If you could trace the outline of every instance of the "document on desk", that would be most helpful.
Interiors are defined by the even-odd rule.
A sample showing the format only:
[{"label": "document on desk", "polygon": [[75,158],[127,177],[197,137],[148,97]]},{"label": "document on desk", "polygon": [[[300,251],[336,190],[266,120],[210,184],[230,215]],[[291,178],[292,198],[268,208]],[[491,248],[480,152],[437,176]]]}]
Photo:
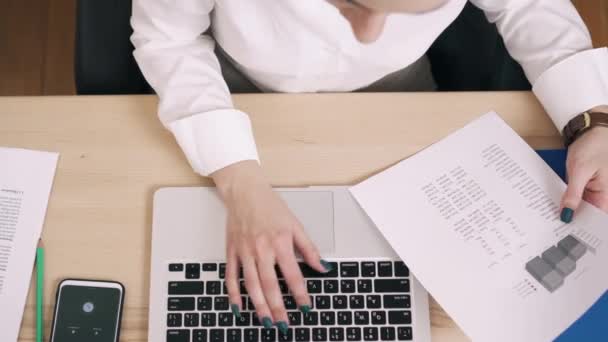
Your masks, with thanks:
[{"label": "document on desk", "polygon": [[560,199],[566,186],[542,159],[495,113],[488,113],[453,134],[383,172],[351,188],[351,192],[388,241],[422,284],[473,341],[511,342],[516,341],[551,341],[565,330],[608,290],[608,215],[584,202],[569,225],[559,220]]},{"label": "document on desk", "polygon": [[0,341],[13,341],[17,340],[34,263],[36,247],[41,234],[49,197],[59,154],[18,149],[0,148],[0,323]]}]

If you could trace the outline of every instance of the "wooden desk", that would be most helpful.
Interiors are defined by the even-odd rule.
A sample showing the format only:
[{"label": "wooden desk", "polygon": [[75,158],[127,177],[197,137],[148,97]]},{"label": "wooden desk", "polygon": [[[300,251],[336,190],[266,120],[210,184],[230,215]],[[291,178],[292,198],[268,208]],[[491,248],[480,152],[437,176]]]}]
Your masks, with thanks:
[{"label": "wooden desk", "polygon": [[[61,152],[61,156],[50,202],[43,236],[47,249],[47,264],[45,310],[48,336],[56,286],[61,279],[69,277],[119,280],[127,287],[122,331],[122,341],[146,341],[147,324],[152,204],[152,193],[160,187],[212,185],[208,180],[194,175],[173,139],[156,118],[156,98],[152,96],[111,96],[107,97],[30,97],[0,98],[0,145]],[[354,184],[425,147],[487,111],[495,110],[535,148],[553,148],[562,146],[557,131],[531,94],[523,92],[499,93],[268,95],[235,95],[235,105],[251,114],[263,165],[274,186],[289,186]],[[433,341],[451,342],[467,340],[463,334],[434,301],[431,308]],[[35,310],[30,292],[19,341],[33,341]]]}]

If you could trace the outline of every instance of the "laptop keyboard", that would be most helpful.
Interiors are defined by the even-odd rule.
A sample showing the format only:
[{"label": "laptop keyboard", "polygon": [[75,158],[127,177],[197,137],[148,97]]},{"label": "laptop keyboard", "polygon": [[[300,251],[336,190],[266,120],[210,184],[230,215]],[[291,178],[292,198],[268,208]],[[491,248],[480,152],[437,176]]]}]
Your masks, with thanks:
[{"label": "laptop keyboard", "polygon": [[225,263],[205,263],[177,262],[168,264],[168,280],[166,335],[166,342],[276,341],[412,341],[413,335],[409,270],[403,262],[384,259],[357,260],[353,259],[340,259],[331,261],[334,270],[326,274],[319,273],[300,262],[300,266],[312,301],[312,310],[306,314],[300,312],[281,274],[277,269],[279,282],[289,319],[289,329],[287,334],[282,334],[275,328],[262,328],[241,277],[242,310],[240,320],[233,316],[224,283]]}]

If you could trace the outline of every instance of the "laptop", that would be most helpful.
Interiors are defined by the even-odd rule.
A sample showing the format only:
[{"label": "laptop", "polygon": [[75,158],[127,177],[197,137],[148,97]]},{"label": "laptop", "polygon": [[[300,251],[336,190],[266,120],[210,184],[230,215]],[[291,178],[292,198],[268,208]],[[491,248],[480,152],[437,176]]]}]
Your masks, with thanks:
[{"label": "laptop", "polygon": [[320,274],[300,263],[313,304],[311,312],[305,314],[298,311],[295,302],[283,280],[279,279],[290,321],[288,334],[282,334],[275,328],[263,328],[242,285],[243,308],[240,320],[231,314],[224,284],[225,260],[225,208],[214,188],[162,188],[154,196],[150,287],[149,342],[249,341],[430,341],[429,305],[427,293],[392,249],[351,196],[346,187],[281,188],[276,190],[303,225],[325,259],[333,263],[334,270],[328,274]]}]

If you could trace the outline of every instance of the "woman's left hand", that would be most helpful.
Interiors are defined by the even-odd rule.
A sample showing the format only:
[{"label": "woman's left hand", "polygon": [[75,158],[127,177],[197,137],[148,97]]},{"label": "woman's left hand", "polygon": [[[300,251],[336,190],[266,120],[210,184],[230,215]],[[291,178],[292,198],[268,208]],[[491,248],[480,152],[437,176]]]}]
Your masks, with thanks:
[{"label": "woman's left hand", "polygon": [[606,212],[608,212],[608,127],[594,127],[584,134],[572,144],[570,144],[566,166],[568,178],[568,185],[561,204],[562,209],[561,214],[561,220],[567,223],[571,221],[574,213],[583,199]]}]

